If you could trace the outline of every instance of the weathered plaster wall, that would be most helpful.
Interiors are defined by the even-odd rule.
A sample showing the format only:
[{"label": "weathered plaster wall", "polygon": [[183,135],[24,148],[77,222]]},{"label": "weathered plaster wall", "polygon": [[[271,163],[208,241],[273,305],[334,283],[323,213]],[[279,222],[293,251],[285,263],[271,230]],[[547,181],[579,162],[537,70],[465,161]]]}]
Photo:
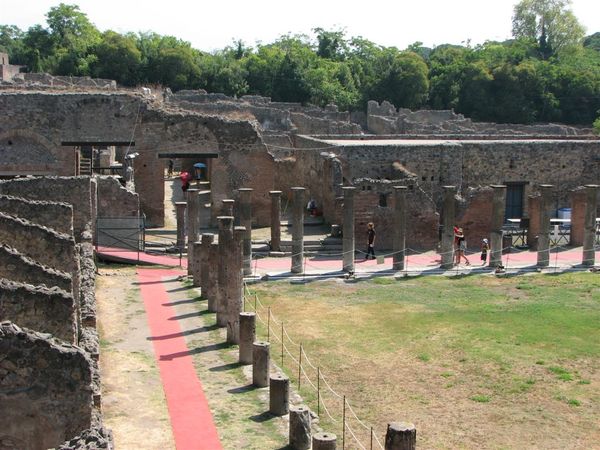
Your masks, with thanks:
[{"label": "weathered plaster wall", "polygon": [[68,439],[91,427],[92,421],[91,361],[84,351],[74,346],[62,344],[41,334],[21,328],[9,322],[2,322],[0,326],[0,415],[2,422],[0,429],[0,443],[9,442],[16,448],[22,449],[41,450],[58,446]]},{"label": "weathered plaster wall", "polygon": [[43,286],[34,286],[0,278],[0,321],[8,320],[20,326],[50,334],[68,343],[73,344],[77,343],[78,335],[75,317],[75,305],[72,295],[58,288],[50,288]]},{"label": "weathered plaster wall", "polygon": [[73,234],[73,206],[69,204],[56,202],[28,200],[28,199],[4,195],[0,195],[0,211],[13,216],[20,217],[34,223],[41,224],[60,233],[69,234]]}]

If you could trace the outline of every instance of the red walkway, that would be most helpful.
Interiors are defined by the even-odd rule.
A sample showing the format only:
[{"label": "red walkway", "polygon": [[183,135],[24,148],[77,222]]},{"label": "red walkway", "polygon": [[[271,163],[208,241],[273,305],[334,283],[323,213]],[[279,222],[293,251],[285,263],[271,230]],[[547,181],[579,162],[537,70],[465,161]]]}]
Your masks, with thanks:
[{"label": "red walkway", "polygon": [[168,305],[169,299],[163,280],[167,278],[172,279],[184,273],[180,271],[137,268],[138,278],[142,297],[145,305],[150,331],[153,338],[154,351],[160,372],[169,412],[175,442],[177,450],[216,450],[222,448],[202,386],[196,374],[191,357],[180,328],[178,321],[172,318],[177,315],[173,307]]}]

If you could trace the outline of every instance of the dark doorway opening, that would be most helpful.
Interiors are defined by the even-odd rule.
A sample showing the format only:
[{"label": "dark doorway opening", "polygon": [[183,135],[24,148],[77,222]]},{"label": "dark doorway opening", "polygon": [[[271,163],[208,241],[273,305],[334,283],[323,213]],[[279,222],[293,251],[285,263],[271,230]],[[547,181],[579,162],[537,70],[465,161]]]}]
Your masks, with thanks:
[{"label": "dark doorway opening", "polygon": [[522,218],[523,214],[523,203],[524,189],[525,183],[506,183],[507,187],[506,200],[505,215],[505,219]]}]

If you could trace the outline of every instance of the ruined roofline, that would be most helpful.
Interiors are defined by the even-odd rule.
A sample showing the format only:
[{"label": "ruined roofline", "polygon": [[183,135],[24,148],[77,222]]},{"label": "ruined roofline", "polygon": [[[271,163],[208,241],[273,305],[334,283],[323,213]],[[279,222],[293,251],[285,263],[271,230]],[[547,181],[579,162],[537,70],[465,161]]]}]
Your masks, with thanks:
[{"label": "ruined roofline", "polygon": [[377,134],[367,134],[357,135],[346,134],[342,135],[297,135],[300,137],[317,141],[334,140],[370,141],[389,140],[405,140],[428,141],[434,140],[457,141],[518,141],[543,140],[566,141],[595,141],[600,140],[600,136],[592,134],[576,135],[559,135],[537,134],[385,134],[381,135]]}]

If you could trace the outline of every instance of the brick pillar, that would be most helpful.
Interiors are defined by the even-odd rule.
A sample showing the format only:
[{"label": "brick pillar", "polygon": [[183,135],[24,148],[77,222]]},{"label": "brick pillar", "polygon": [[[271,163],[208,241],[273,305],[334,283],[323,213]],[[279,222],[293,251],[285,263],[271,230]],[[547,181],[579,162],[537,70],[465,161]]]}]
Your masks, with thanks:
[{"label": "brick pillar", "polygon": [[393,240],[393,270],[404,270],[405,257],[406,251],[406,193],[408,188],[405,186],[394,186],[394,201],[393,224],[394,229]]},{"label": "brick pillar", "polygon": [[355,251],[355,234],[354,201],[355,187],[346,186],[342,188],[344,197],[343,212],[343,270],[350,273],[353,273],[355,269],[354,261]]},{"label": "brick pillar", "polygon": [[217,325],[221,327],[226,327],[228,319],[227,315],[229,298],[228,296],[229,292],[228,286],[233,276],[233,268],[231,263],[232,259],[232,254],[234,250],[233,221],[233,216],[219,216],[217,219],[219,225],[218,242],[219,251],[218,268],[218,286],[219,292],[217,306],[217,313],[216,317]]},{"label": "brick pillar", "polygon": [[490,236],[490,254],[489,267],[497,267],[502,265],[503,234],[502,229],[506,205],[506,195],[507,187],[504,185],[492,185],[493,192],[492,203],[492,210]]},{"label": "brick pillar", "polygon": [[183,250],[185,247],[185,239],[186,235],[185,222],[186,209],[187,203],[185,202],[175,202],[176,210],[177,232],[177,239],[176,246],[179,250]]},{"label": "brick pillar", "polygon": [[598,190],[600,186],[596,185],[585,185],[586,198],[586,202],[584,228],[583,251],[583,257],[582,264],[588,266],[593,266],[595,263],[595,251],[596,227],[596,219],[598,195]]},{"label": "brick pillar", "polygon": [[538,237],[537,260],[537,265],[540,267],[547,267],[549,264],[549,235],[551,214],[553,206],[552,196],[554,185],[540,185],[541,194],[539,215],[540,231]]},{"label": "brick pillar", "polygon": [[243,242],[247,233],[243,226],[235,226],[233,233],[233,241],[230,255],[231,259],[227,261],[231,266],[231,275],[227,285],[227,336],[227,342],[233,344],[239,344],[239,317],[243,307]]},{"label": "brick pillar", "polygon": [[582,246],[584,241],[585,216],[587,195],[585,187],[581,187],[571,191],[571,220],[570,241],[570,245],[575,246]]},{"label": "brick pillar", "polygon": [[188,267],[187,270],[188,275],[192,275],[193,263],[193,246],[190,244],[198,240],[198,189],[187,189],[186,194],[187,207],[186,210],[186,230],[188,246],[187,244]]},{"label": "brick pillar", "polygon": [[239,203],[240,225],[246,228],[243,238],[243,275],[250,275],[252,272],[252,245],[251,241],[252,219],[252,195],[253,189],[249,188],[238,188],[239,198]]},{"label": "brick pillar", "polygon": [[291,273],[303,273],[304,257],[303,253],[304,219],[304,199],[305,187],[292,187],[293,200],[292,217],[292,250]]},{"label": "brick pillar", "polygon": [[275,252],[281,252],[281,197],[282,191],[270,191],[269,193],[271,197],[271,250]]},{"label": "brick pillar", "polygon": [[453,267],[454,253],[454,236],[455,214],[455,204],[456,186],[443,186],[443,208],[441,221],[443,227],[441,247],[441,268],[445,269],[449,269]]}]

